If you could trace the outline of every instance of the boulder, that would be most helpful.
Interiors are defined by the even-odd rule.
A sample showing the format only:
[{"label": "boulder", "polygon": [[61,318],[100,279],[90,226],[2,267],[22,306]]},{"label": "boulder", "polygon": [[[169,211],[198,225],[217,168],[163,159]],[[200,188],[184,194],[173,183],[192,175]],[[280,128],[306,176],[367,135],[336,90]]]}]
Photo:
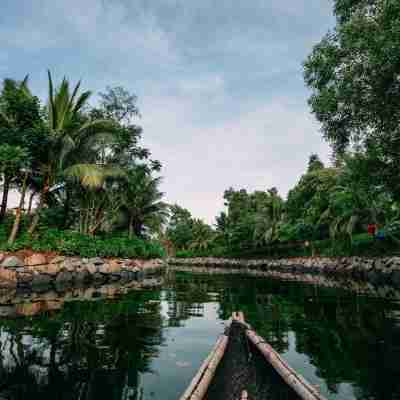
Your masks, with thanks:
[{"label": "boulder", "polygon": [[16,312],[18,315],[25,316],[33,316],[37,314],[42,311],[42,302],[33,302],[28,303],[24,303],[16,305]]},{"label": "boulder", "polygon": [[48,264],[41,267],[42,268],[42,272],[53,276],[58,274],[62,269],[62,265],[58,263],[56,264],[55,264],[51,263],[53,264]]},{"label": "boulder", "polygon": [[[15,317],[16,315],[16,311],[14,306],[12,305],[0,305],[0,317]],[[0,396],[0,400],[2,399]]]},{"label": "boulder", "polygon": [[104,264],[104,260],[103,259],[99,257],[94,257],[96,258],[92,258],[88,260],[88,262],[93,264],[96,265],[100,265]]},{"label": "boulder", "polygon": [[66,259],[66,257],[62,256],[56,256],[55,258],[51,259],[51,264],[58,264],[63,263]]},{"label": "boulder", "polygon": [[97,271],[98,273],[98,267],[95,265],[91,263],[89,263],[85,265],[85,267],[88,273],[92,275],[96,273]]},{"label": "boulder", "polygon": [[38,273],[33,275],[32,284],[32,286],[47,286],[51,284],[52,280],[52,279],[49,275],[45,274]]},{"label": "boulder", "polygon": [[76,258],[66,258],[62,265],[68,272],[72,272],[74,271],[83,264],[81,259]]},{"label": "boulder", "polygon": [[30,266],[45,265],[47,262],[46,258],[43,254],[37,253],[25,258],[25,264],[26,266]]},{"label": "boulder", "polygon": [[0,268],[0,287],[16,287],[17,285],[17,274],[15,271],[1,267]]},{"label": "boulder", "polygon": [[33,274],[30,272],[19,272],[21,273],[17,273],[17,281],[19,286],[19,284],[24,285],[30,285],[33,279]]},{"label": "boulder", "polygon": [[56,283],[65,283],[73,281],[74,277],[74,276],[71,272],[67,271],[63,271],[59,273],[56,278]]},{"label": "boulder", "polygon": [[76,282],[85,282],[90,280],[91,276],[91,274],[85,269],[81,269],[80,271],[76,272],[75,277]]},{"label": "boulder", "polygon": [[2,261],[1,266],[5,268],[12,268],[23,267],[24,265],[23,261],[19,258],[15,256],[8,256]]}]

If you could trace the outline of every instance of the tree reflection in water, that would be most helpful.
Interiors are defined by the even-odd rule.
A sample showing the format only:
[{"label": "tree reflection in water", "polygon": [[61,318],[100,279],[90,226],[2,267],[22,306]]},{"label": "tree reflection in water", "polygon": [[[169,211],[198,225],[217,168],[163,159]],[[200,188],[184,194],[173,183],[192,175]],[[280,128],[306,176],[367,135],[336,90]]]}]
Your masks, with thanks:
[{"label": "tree reflection in water", "polygon": [[[302,371],[312,381],[322,380],[326,387],[326,394],[331,398],[369,400],[396,400],[400,398],[400,309],[399,302],[381,298],[363,296],[343,290],[333,289],[282,281],[238,276],[214,275],[193,275],[189,273],[178,273],[173,281],[174,299],[183,302],[185,308],[189,310],[195,301],[210,301],[210,293],[218,296],[220,317],[225,320],[229,318],[232,312],[239,309],[243,311],[253,327],[273,345],[279,352],[285,353],[290,363],[295,354],[305,355],[308,365],[315,367],[315,374],[309,368]],[[353,385],[353,395],[341,393],[339,388],[342,383]],[[181,314],[178,318],[185,319],[186,316]],[[172,302],[172,307],[177,307],[176,303]]]},{"label": "tree reflection in water", "polygon": [[[188,273],[171,273],[162,290],[134,291],[110,300],[66,302],[60,310],[49,310],[37,316],[0,319],[0,399],[121,400],[170,400],[178,398],[215,341],[217,333],[222,331],[221,320],[227,320],[234,310],[242,310],[253,327],[287,358],[289,362],[314,384],[319,384],[323,392],[329,399],[344,400],[394,400],[400,398],[400,310],[398,302],[369,296],[361,296],[345,291],[276,280],[224,275],[196,275]],[[36,309],[33,302],[33,308],[22,307],[28,314]],[[147,375],[151,368],[156,369],[157,375]]]},{"label": "tree reflection in water", "polygon": [[67,303],[59,313],[51,315],[45,314],[31,318],[8,319],[1,322],[0,397],[14,399],[40,398],[45,399],[118,399],[140,400],[139,374],[149,370],[149,365],[152,358],[157,356],[159,347],[163,340],[159,300],[159,291],[152,294],[141,292],[134,292],[117,301]]}]

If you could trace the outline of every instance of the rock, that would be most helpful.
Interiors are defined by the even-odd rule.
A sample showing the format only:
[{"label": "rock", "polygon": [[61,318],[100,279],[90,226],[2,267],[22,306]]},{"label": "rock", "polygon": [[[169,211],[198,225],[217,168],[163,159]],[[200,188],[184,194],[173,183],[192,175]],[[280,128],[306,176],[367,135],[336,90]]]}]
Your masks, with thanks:
[{"label": "rock", "polygon": [[52,280],[52,279],[49,275],[45,274],[38,273],[33,275],[32,284],[32,286],[47,286],[51,284]]},{"label": "rock", "polygon": [[98,267],[96,265],[89,263],[85,265],[85,267],[88,273],[92,275],[96,273],[97,271],[98,273]]},{"label": "rock", "polygon": [[[0,305],[0,317],[12,317],[16,316],[16,311],[14,306],[10,305]],[[2,399],[0,396],[0,400]]]},{"label": "rock", "polygon": [[104,265],[99,265],[98,268],[98,272],[102,274],[108,274],[109,272],[109,265],[107,264],[102,264]]},{"label": "rock", "polygon": [[104,260],[99,257],[94,257],[96,258],[90,258],[88,262],[93,264],[95,265],[99,265],[104,264]]},{"label": "rock", "polygon": [[79,271],[75,274],[75,281],[78,282],[85,282],[90,280],[91,276],[91,274],[85,269],[83,269]]},{"label": "rock", "polygon": [[48,264],[44,266],[40,267],[42,268],[42,272],[53,276],[58,274],[62,269],[62,265],[59,263],[55,264],[51,263],[53,264]]},{"label": "rock", "polygon": [[18,285],[30,285],[33,279],[33,274],[30,272],[24,272],[20,273],[17,273],[17,279]]},{"label": "rock", "polygon": [[98,282],[103,282],[107,279],[103,276],[105,275],[99,272],[96,272],[96,273],[92,275],[93,279]]},{"label": "rock", "polygon": [[24,264],[21,259],[15,256],[7,256],[2,262],[1,266],[5,268],[12,268],[23,267],[24,265]]},{"label": "rock", "polygon": [[28,266],[32,266],[43,265],[47,263],[46,257],[43,254],[37,253],[25,258],[25,265]]},{"label": "rock", "polygon": [[66,257],[62,256],[57,256],[51,260],[51,264],[58,264],[63,263],[66,259]]},{"label": "rock", "polygon": [[0,269],[0,287],[16,287],[17,285],[17,274],[15,271],[7,269],[6,269],[2,267]]},{"label": "rock", "polygon": [[40,302],[34,302],[32,303],[24,303],[16,305],[16,311],[18,315],[27,316],[33,316],[39,313],[42,309],[42,303]]},{"label": "rock", "polygon": [[392,272],[390,279],[391,283],[395,285],[396,287],[400,287],[400,270],[398,269],[394,269]]},{"label": "rock", "polygon": [[59,273],[56,278],[56,283],[63,283],[72,282],[74,278],[74,276],[71,272],[67,271],[63,271]]},{"label": "rock", "polygon": [[82,261],[82,260],[75,258],[66,258],[62,265],[68,272],[72,272],[74,271],[83,264]]}]

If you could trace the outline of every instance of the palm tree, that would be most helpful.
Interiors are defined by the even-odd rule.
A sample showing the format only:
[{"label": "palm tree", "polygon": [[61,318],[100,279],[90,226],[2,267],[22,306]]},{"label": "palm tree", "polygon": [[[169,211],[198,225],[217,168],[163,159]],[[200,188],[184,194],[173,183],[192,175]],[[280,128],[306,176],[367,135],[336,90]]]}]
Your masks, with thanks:
[{"label": "palm tree", "polygon": [[283,201],[275,188],[267,190],[268,198],[262,205],[255,215],[254,228],[254,239],[259,243],[269,243],[277,239],[277,233],[279,224],[282,220],[283,212]]},{"label": "palm tree", "polygon": [[167,216],[167,205],[161,201],[163,193],[159,191],[159,186],[161,179],[152,177],[145,167],[139,166],[127,172],[127,179],[123,188],[123,203],[121,211],[126,217],[129,235],[129,237],[138,236],[142,236],[144,226],[155,216],[163,218]]},{"label": "palm tree", "polygon": [[65,175],[68,180],[72,180],[78,183],[75,187],[74,196],[79,204],[79,232],[92,235],[103,226],[107,221],[110,226],[116,218],[119,210],[123,204],[122,197],[120,193],[122,187],[126,179],[126,174],[121,168],[110,165],[101,165],[75,164],[65,170]]},{"label": "palm tree", "polygon": [[45,204],[47,195],[65,169],[77,163],[84,165],[87,171],[92,167],[93,171],[92,177],[98,175],[98,166],[96,166],[94,160],[86,164],[82,164],[82,156],[90,145],[93,144],[93,139],[101,135],[110,134],[114,133],[115,125],[111,120],[90,119],[86,118],[82,115],[82,111],[91,95],[90,90],[79,94],[80,82],[75,86],[71,93],[68,80],[64,78],[60,86],[56,89],[54,89],[50,71],[48,71],[49,95],[47,114],[47,119],[49,131],[49,139],[48,150],[45,159],[41,162],[40,172],[43,179],[43,183],[36,212],[29,229],[29,234],[33,233],[39,221],[41,211]]}]

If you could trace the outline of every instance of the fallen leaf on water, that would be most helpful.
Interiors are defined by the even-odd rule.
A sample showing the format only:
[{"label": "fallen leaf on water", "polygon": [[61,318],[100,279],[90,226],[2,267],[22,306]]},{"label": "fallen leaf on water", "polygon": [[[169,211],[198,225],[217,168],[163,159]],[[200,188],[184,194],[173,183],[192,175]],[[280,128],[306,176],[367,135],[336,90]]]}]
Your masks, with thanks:
[{"label": "fallen leaf on water", "polygon": [[177,364],[176,365],[181,368],[189,367],[190,365],[190,363],[189,362],[179,361],[175,363]]}]

